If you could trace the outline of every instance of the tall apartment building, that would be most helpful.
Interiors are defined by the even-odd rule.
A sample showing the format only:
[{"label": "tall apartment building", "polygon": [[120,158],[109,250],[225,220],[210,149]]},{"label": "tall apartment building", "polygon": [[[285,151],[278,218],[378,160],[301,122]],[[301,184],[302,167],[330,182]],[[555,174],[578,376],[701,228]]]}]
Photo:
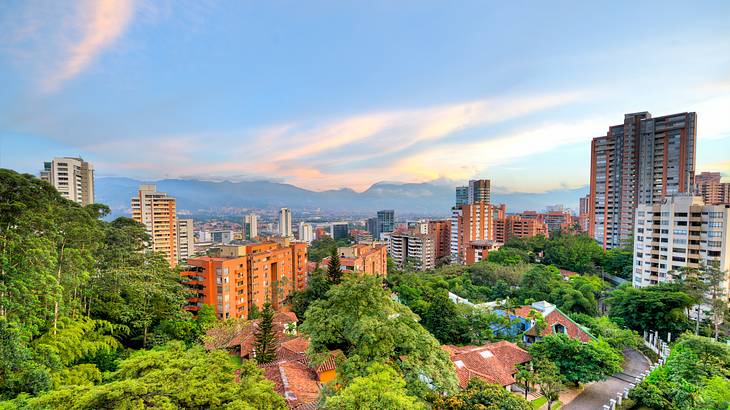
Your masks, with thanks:
[{"label": "tall apartment building", "polygon": [[400,233],[393,232],[390,236],[388,247],[389,253],[395,264],[400,267],[404,267],[407,263],[412,264],[413,268],[417,270],[426,270],[435,268],[436,264],[436,241],[432,235],[408,232]]},{"label": "tall apartment building", "polygon": [[193,219],[177,219],[177,253],[178,261],[183,262],[194,255],[194,232]]},{"label": "tall apartment building", "polygon": [[252,240],[258,237],[258,219],[256,214],[251,213],[245,216],[243,222],[243,238],[246,240]]},{"label": "tall apartment building", "polygon": [[298,239],[307,243],[311,243],[314,239],[314,231],[312,225],[304,222],[300,222],[298,226]]},{"label": "tall apartment building", "polygon": [[580,228],[581,232],[589,232],[590,208],[590,195],[585,195],[587,196],[579,198],[579,212],[578,221]]},{"label": "tall apartment building", "polygon": [[694,191],[697,195],[702,196],[704,202],[709,205],[726,204],[730,204],[730,183],[721,183],[721,172],[703,172],[695,176],[695,182]]},{"label": "tall apartment building", "polygon": [[348,238],[349,234],[349,227],[347,222],[334,222],[330,224],[330,236],[335,240],[339,240]]},{"label": "tall apartment building", "polygon": [[94,203],[94,170],[92,165],[81,158],[69,157],[57,157],[49,162],[44,162],[44,168],[40,173],[40,178],[54,186],[61,196],[84,206]]},{"label": "tall apartment building", "polygon": [[157,192],[155,185],[141,185],[137,196],[131,199],[132,219],[143,224],[151,240],[147,247],[150,251],[163,253],[171,266],[175,266],[178,260],[176,200],[165,193]]},{"label": "tall apartment building", "polygon": [[369,232],[376,241],[381,239],[381,234],[393,232],[395,226],[394,217],[394,210],[381,210],[377,212],[375,219],[370,217],[367,221],[367,228]]},{"label": "tall apartment building", "polygon": [[292,237],[292,227],[291,210],[288,208],[281,208],[279,214],[279,235],[285,238]]},{"label": "tall apartment building", "polygon": [[435,240],[435,258],[438,263],[447,260],[450,256],[451,251],[450,247],[451,233],[451,220],[432,220],[427,222],[427,234],[432,235]]},{"label": "tall apartment building", "polygon": [[[670,271],[676,271],[684,267],[697,268],[714,264],[722,271],[728,271],[730,267],[730,205],[706,205],[699,196],[688,194],[678,194],[667,198],[659,204],[639,205],[636,212],[635,242],[633,264],[633,284],[636,288],[651,285],[670,280]],[[729,284],[726,278],[725,288]]]},{"label": "tall apartment building", "polygon": [[290,243],[286,241],[282,243],[271,242],[221,245],[217,256],[210,256],[191,258],[187,261],[188,268],[181,273],[185,285],[191,293],[186,310],[196,313],[204,305],[213,306],[219,318],[246,318],[254,305],[260,310],[266,301],[270,302],[273,308],[278,310],[284,308],[283,302],[292,291],[305,289],[307,282],[306,274],[307,256],[307,245],[303,243]]},{"label": "tall apartment building", "polygon": [[[462,206],[454,211],[452,216],[452,236],[451,241],[452,261],[459,262],[465,261],[466,251],[471,241],[490,241],[494,240],[494,207],[483,201],[476,203]],[[453,234],[455,230],[456,235]]]},{"label": "tall apartment building", "polygon": [[470,180],[468,187],[468,204],[473,204],[482,201],[487,203],[491,203],[491,199],[490,180],[486,179],[481,179],[479,180]]},{"label": "tall apartment building", "polygon": [[457,186],[455,191],[455,206],[457,207],[469,204],[469,186]]},{"label": "tall apartment building", "polygon": [[590,212],[589,233],[606,249],[621,246],[629,241],[634,231],[634,218],[637,206],[641,204],[658,204],[665,196],[691,191],[694,179],[696,146],[696,113],[682,113],[652,118],[648,111],[625,115],[623,124],[610,126],[606,136],[594,138],[591,147]]}]

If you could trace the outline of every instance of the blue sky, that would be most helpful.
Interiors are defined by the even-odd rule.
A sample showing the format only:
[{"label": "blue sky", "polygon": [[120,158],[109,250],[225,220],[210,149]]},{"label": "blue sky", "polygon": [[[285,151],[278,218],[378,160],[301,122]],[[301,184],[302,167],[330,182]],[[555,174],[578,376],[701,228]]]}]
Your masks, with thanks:
[{"label": "blue sky", "polygon": [[81,155],[93,162],[99,176],[115,175],[149,179],[184,177],[277,180],[316,190],[345,187],[361,190],[378,181],[421,182],[435,180],[454,182],[476,177],[486,177],[503,190],[536,192],[588,183],[590,139],[605,134],[609,125],[621,123],[624,113],[647,110],[656,115],[687,111],[698,112],[698,170],[730,171],[730,2],[572,2],[284,1],[254,2],[106,0],[69,2],[9,0],[0,6],[0,166],[35,173],[53,156]]}]

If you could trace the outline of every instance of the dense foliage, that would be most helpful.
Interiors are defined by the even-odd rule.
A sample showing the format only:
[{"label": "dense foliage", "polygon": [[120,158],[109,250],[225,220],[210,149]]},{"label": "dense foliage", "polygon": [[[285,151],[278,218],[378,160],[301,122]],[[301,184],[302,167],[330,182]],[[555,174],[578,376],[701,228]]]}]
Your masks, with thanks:
[{"label": "dense foliage", "polygon": [[391,409],[414,410],[425,410],[426,406],[417,398],[409,395],[403,377],[392,367],[376,363],[368,368],[363,376],[355,377],[347,386],[340,390],[337,394],[326,399],[324,409],[341,410],[368,410]]},{"label": "dense foliage", "polygon": [[235,365],[230,361],[226,352],[220,351],[205,352],[200,346],[188,349],[178,341],[149,351],[140,351],[120,363],[118,370],[106,376],[103,383],[99,383],[100,377],[93,372],[77,372],[73,384],[60,387],[53,391],[33,398],[23,395],[10,402],[0,403],[0,408],[16,409],[63,408],[85,409],[114,408],[139,408],[152,407],[166,409],[191,408],[266,409],[286,409],[284,401],[273,389],[273,383],[264,379],[262,373],[253,363],[248,361],[239,366]]},{"label": "dense foliage", "polygon": [[570,338],[563,333],[546,336],[534,343],[529,351],[536,360],[544,359],[554,363],[557,367],[560,374],[566,382],[571,382],[576,384],[602,380],[621,370],[622,356],[606,342],[601,340],[584,343],[578,340]]},{"label": "dense foliage", "polygon": [[439,396],[433,398],[433,410],[478,410],[483,409],[516,410],[532,410],[531,404],[524,399],[511,393],[501,386],[493,384],[488,384],[476,378],[472,378],[468,384],[467,389],[458,393],[447,397]]},{"label": "dense foliage", "polygon": [[704,337],[685,334],[674,345],[665,365],[658,367],[631,392],[631,398],[646,406],[654,409],[681,410],[688,409],[717,410],[730,408],[730,346],[712,340]]},{"label": "dense foliage", "polygon": [[338,377],[345,386],[357,377],[366,375],[369,367],[376,363],[391,365],[404,375],[408,391],[413,395],[422,397],[433,388],[437,391],[453,393],[457,387],[453,364],[432,335],[418,323],[418,318],[408,307],[395,301],[384,291],[381,279],[370,276],[356,277],[347,275],[341,284],[333,287],[327,292],[326,298],[313,302],[306,311],[305,320],[299,329],[310,336],[310,350],[314,353],[341,348],[347,359],[338,369]]},{"label": "dense foliage", "polygon": [[626,284],[613,291],[607,301],[609,305],[609,317],[615,322],[621,326],[641,332],[646,331],[659,331],[665,339],[668,332],[677,335],[688,329],[689,325],[686,311],[693,303],[692,298],[680,289],[679,285],[666,283],[644,288],[633,288],[630,284]]}]

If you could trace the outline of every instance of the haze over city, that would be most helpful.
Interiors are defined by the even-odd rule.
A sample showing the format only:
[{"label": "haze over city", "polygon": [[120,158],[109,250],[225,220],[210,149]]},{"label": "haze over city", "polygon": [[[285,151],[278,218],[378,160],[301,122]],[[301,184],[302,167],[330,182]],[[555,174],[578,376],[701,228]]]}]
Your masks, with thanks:
[{"label": "haze over city", "polygon": [[7,2],[0,6],[0,166],[36,174],[43,159],[61,155],[81,156],[94,163],[97,176],[125,176],[145,180],[180,178],[283,181],[312,191],[346,187],[361,191],[380,181],[416,182],[437,181],[454,185],[467,179],[488,176],[497,191],[541,192],[559,188],[581,188],[589,183],[590,139],[606,134],[609,125],[621,123],[624,113],[647,111],[659,114],[690,111],[698,113],[697,171],[730,172],[730,115],[730,27],[727,23],[729,2],[657,2],[612,4],[611,9],[584,2],[514,4],[510,2],[400,2],[382,1],[357,4],[334,2],[273,3],[167,2],[119,0],[67,2]]}]

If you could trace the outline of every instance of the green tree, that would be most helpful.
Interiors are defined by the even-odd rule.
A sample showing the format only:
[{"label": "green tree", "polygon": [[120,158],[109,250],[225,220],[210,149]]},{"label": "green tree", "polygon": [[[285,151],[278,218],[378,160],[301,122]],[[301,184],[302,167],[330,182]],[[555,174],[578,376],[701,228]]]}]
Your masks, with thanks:
[{"label": "green tree", "polygon": [[339,257],[335,248],[330,255],[327,270],[327,277],[330,283],[334,284],[338,284],[341,282],[343,274],[342,271]]},{"label": "green tree", "polygon": [[517,265],[521,263],[530,262],[531,259],[527,251],[521,249],[508,247],[503,247],[496,251],[489,253],[488,257],[488,261],[503,265]]},{"label": "green tree", "polygon": [[634,288],[629,284],[622,285],[609,294],[607,301],[609,308],[609,318],[620,326],[641,332],[653,330],[659,331],[665,335],[669,331],[674,335],[680,334],[690,326],[685,311],[695,303],[692,298],[684,292],[677,284],[665,283],[645,288]]},{"label": "green tree", "polygon": [[148,351],[139,351],[121,363],[118,370],[110,375],[106,383],[97,385],[87,384],[63,387],[34,398],[20,397],[12,402],[2,404],[17,409],[59,408],[89,409],[110,408],[146,408],[150,407],[170,409],[177,408],[286,409],[285,401],[273,390],[273,384],[264,379],[261,371],[251,362],[247,361],[240,365],[233,364],[225,351],[206,352],[200,347],[186,349],[182,343],[173,343]]},{"label": "green tree", "polygon": [[541,361],[537,378],[540,388],[540,392],[547,400],[548,410],[552,408],[553,403],[559,400],[560,393],[563,389],[563,379],[560,374],[556,365],[549,361]]},{"label": "green tree", "polygon": [[434,410],[480,410],[484,409],[515,410],[531,410],[532,407],[528,401],[512,394],[501,386],[494,384],[489,384],[477,378],[472,378],[465,390],[449,396],[437,396],[432,398]]},{"label": "green tree", "polygon": [[520,365],[517,366],[517,372],[514,377],[517,382],[521,382],[525,386],[524,392],[525,400],[527,400],[530,389],[537,381],[538,376],[532,363]]},{"label": "green tree", "polygon": [[519,293],[519,297],[524,300],[535,301],[541,301],[550,299],[550,295],[554,289],[561,286],[562,282],[559,270],[555,266],[535,265],[525,273],[522,279]]},{"label": "green tree", "polygon": [[325,236],[323,237],[312,241],[308,248],[308,256],[309,260],[315,262],[319,263],[323,259],[328,256],[333,252],[336,252],[337,246],[337,242],[329,236]]},{"label": "green tree", "polygon": [[310,304],[315,301],[324,298],[332,285],[327,278],[326,273],[321,269],[316,269],[310,276],[307,286],[304,290],[292,292],[288,297],[286,302],[291,310],[293,312],[297,315],[298,321],[301,323],[304,319],[305,313]]},{"label": "green tree", "polygon": [[355,378],[335,395],[326,399],[324,409],[351,410],[368,410],[391,409],[416,410],[427,408],[418,398],[408,395],[403,377],[396,372],[392,367],[376,363],[369,367],[364,375]]},{"label": "green tree", "polygon": [[620,351],[626,348],[637,348],[642,342],[641,336],[634,330],[622,328],[615,323],[608,317],[593,317],[583,314],[571,314],[570,317],[576,322],[589,328],[591,333],[595,336],[600,337],[608,343],[612,347]]},{"label": "green tree", "polygon": [[258,326],[254,334],[255,338],[255,355],[257,363],[262,364],[271,362],[276,359],[276,349],[277,345],[276,336],[273,326],[273,319],[274,313],[270,303],[266,302],[262,311]]},{"label": "green tree", "polygon": [[561,333],[546,336],[534,343],[529,350],[534,358],[547,360],[555,364],[565,381],[577,384],[603,380],[621,370],[622,356],[602,340],[586,343],[571,338]]},{"label": "green tree", "polygon": [[603,250],[594,239],[586,235],[580,235],[560,234],[555,237],[550,239],[546,245],[544,262],[553,264],[559,267],[580,273],[595,272],[595,267],[600,265],[604,257]]},{"label": "green tree", "polygon": [[377,363],[387,363],[396,367],[404,376],[410,393],[422,397],[432,388],[440,392],[454,392],[457,386],[452,362],[434,337],[418,323],[418,317],[407,307],[395,301],[383,290],[382,279],[370,276],[348,276],[340,285],[331,287],[326,298],[312,303],[306,313],[300,330],[310,336],[310,349],[312,353],[321,353],[333,349],[342,349],[347,359],[337,371],[343,385],[358,376],[362,376],[370,364]]}]

